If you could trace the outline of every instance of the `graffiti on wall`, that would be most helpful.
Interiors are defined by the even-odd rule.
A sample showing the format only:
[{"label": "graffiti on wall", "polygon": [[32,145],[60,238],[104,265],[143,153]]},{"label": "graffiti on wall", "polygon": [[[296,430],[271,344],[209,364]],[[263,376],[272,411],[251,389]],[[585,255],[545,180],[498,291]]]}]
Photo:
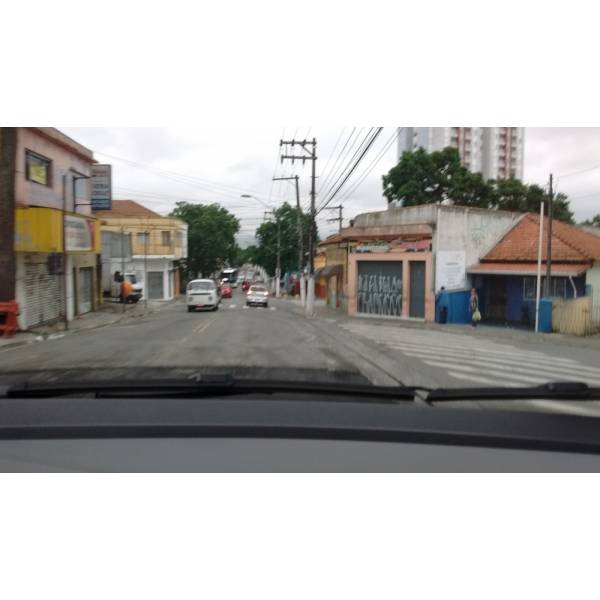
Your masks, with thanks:
[{"label": "graffiti on wall", "polygon": [[402,278],[401,273],[397,275],[393,274],[375,273],[361,273],[358,277],[357,306],[358,312],[362,313],[373,314],[384,316],[401,316],[402,312]]}]

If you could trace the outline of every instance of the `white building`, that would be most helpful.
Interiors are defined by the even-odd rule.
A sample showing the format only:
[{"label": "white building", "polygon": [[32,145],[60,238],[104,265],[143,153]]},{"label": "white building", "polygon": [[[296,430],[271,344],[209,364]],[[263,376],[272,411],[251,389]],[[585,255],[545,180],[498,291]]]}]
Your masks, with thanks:
[{"label": "white building", "polygon": [[524,129],[516,127],[405,127],[400,130],[398,138],[398,158],[406,151],[413,151],[420,146],[429,152],[440,150],[446,147],[452,147],[458,150],[462,164],[473,172],[479,172],[487,179],[494,179],[514,177],[522,180],[523,174],[524,152]]}]

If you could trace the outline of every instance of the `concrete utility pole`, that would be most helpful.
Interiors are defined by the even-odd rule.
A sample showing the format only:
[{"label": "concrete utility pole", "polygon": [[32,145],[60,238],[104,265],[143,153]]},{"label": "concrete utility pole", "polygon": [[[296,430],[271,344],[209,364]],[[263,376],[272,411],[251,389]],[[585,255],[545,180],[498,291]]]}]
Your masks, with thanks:
[{"label": "concrete utility pole", "polygon": [[275,217],[275,221],[277,226],[277,241],[276,264],[276,268],[275,275],[276,281],[275,288],[275,292],[276,298],[280,296],[281,263],[281,223],[277,213],[273,210],[270,211],[265,211],[265,216],[272,215]]},{"label": "concrete utility pole", "polygon": [[326,207],[325,206],[326,210],[337,210],[339,211],[339,215],[337,218],[327,219],[327,222],[339,222],[339,226],[338,230],[340,234],[341,234],[343,222],[343,207],[341,204],[336,206]]},{"label": "concrete utility pole", "polygon": [[551,173],[549,177],[548,222],[547,256],[546,274],[545,296],[550,298],[551,292],[551,270],[552,238],[553,203],[553,176]]},{"label": "concrete utility pole", "polygon": [[540,223],[539,227],[538,250],[537,275],[536,282],[536,292],[535,325],[535,332],[539,332],[539,311],[540,305],[541,283],[541,267],[543,230],[544,204],[542,200],[540,207]]},{"label": "concrete utility pole", "polygon": [[314,246],[315,222],[316,182],[316,165],[317,155],[316,151],[317,143],[315,137],[311,140],[290,140],[288,141],[280,140],[280,147],[286,147],[291,146],[293,152],[295,146],[299,146],[305,154],[296,155],[294,154],[281,154],[281,163],[285,160],[291,160],[293,165],[296,160],[301,160],[303,164],[308,160],[312,162],[311,179],[311,205],[310,209],[309,246],[308,250],[309,254],[309,276],[307,289],[306,312],[306,316],[312,316],[314,312],[314,260],[315,250]]}]

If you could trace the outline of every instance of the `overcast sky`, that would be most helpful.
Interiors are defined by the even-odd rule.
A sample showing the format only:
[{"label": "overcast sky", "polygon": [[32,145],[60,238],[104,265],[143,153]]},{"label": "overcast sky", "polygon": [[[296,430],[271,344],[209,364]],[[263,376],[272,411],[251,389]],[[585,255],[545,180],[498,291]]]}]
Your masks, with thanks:
[{"label": "overcast sky", "polygon": [[[203,128],[60,128],[66,133],[95,152],[96,160],[113,164],[113,194],[116,199],[134,199],[163,215],[168,213],[178,199],[199,202],[218,202],[232,211],[241,221],[240,243],[245,244],[252,240],[254,231],[264,218],[265,205],[279,205],[285,201],[296,203],[293,182],[271,182],[272,177],[300,175],[302,208],[309,208],[310,163],[282,164],[277,160],[280,139],[315,137],[317,141],[318,206],[334,181],[341,166],[346,164],[369,128],[318,128],[290,126],[235,129],[225,127]],[[600,128],[527,128],[525,134],[525,158],[524,181],[546,185],[550,171],[554,173],[559,191],[567,193],[578,221],[600,213]],[[332,204],[344,204],[344,221],[361,212],[386,209],[386,202],[381,193],[381,176],[396,163],[397,153],[393,128],[387,126]],[[337,224],[325,221],[337,215],[337,211],[324,211],[318,215],[319,232],[322,237],[336,230]],[[346,148],[351,153],[336,166],[335,161],[353,129],[354,134]],[[347,194],[372,164],[373,169],[351,195]],[[239,197],[244,193],[254,195],[256,199]]]}]

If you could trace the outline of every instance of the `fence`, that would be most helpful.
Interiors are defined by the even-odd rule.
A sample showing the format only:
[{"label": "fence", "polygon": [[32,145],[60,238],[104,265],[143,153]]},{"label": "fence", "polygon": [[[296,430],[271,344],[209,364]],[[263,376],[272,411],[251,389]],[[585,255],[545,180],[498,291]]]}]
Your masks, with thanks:
[{"label": "fence", "polygon": [[553,302],[552,315],[552,328],[554,332],[572,335],[581,336],[592,335],[600,332],[600,298],[595,298],[591,296],[586,296],[575,299],[565,300],[558,299]]}]

